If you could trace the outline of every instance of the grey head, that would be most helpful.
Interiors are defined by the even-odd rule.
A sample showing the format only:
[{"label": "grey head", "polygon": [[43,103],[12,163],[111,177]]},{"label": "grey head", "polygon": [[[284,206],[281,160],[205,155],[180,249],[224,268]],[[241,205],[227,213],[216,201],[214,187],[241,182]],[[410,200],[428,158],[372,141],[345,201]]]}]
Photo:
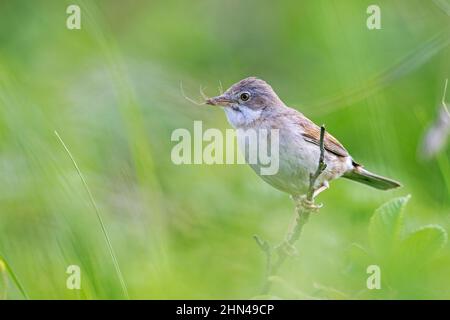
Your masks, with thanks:
[{"label": "grey head", "polygon": [[264,81],[255,77],[248,77],[234,84],[221,95],[211,98],[206,101],[207,104],[211,105],[224,107],[226,114],[231,125],[235,127],[244,127],[250,125],[266,113],[272,112],[277,108],[284,105],[271,86]]}]

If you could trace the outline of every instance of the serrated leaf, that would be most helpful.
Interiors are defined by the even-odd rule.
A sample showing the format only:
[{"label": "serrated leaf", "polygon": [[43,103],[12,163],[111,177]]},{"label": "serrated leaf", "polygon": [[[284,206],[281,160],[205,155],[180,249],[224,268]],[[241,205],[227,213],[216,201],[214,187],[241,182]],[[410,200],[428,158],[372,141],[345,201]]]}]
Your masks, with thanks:
[{"label": "serrated leaf", "polygon": [[400,245],[398,253],[398,258],[403,260],[403,261],[411,266],[419,266],[425,263],[437,253],[440,249],[444,247],[447,241],[447,233],[444,228],[438,225],[426,225],[407,235]]},{"label": "serrated leaf", "polygon": [[369,229],[369,239],[372,250],[378,257],[389,255],[394,247],[400,242],[400,234],[403,227],[403,209],[410,199],[410,195],[393,199],[378,208],[370,220]]}]

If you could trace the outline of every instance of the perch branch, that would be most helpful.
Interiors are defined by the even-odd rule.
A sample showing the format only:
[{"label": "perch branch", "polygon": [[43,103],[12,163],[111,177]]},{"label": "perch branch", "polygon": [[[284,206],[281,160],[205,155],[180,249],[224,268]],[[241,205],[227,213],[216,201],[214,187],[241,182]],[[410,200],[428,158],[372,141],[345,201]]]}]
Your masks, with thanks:
[{"label": "perch branch", "polygon": [[[299,239],[304,226],[308,221],[311,213],[318,210],[321,207],[314,204],[314,198],[315,184],[318,178],[327,166],[324,160],[325,151],[324,146],[325,127],[322,124],[320,134],[320,141],[319,145],[320,149],[320,153],[318,166],[315,172],[310,174],[309,179],[309,187],[305,197],[295,197],[293,198],[296,203],[295,211],[296,213],[296,217],[295,224],[292,231],[287,234],[284,241],[274,248],[266,241],[255,235],[254,237],[258,245],[265,255],[266,257],[266,274],[264,283],[260,294],[268,294],[271,288],[271,281],[270,277],[276,275],[279,269],[288,257],[297,254],[294,245]],[[276,255],[276,259],[274,261],[274,255]]]}]

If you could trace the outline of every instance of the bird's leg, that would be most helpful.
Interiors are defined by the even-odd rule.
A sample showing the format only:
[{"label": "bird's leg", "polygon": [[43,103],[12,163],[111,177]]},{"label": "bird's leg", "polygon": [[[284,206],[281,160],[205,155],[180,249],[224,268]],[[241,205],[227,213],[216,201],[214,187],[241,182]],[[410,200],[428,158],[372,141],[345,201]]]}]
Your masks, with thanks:
[{"label": "bird's leg", "polygon": [[313,199],[314,199],[322,192],[329,188],[329,184],[328,181],[323,181],[322,185],[314,191],[313,195]]},{"label": "bird's leg", "polygon": [[329,188],[329,184],[328,181],[323,181],[320,187],[316,188],[313,193],[312,200],[309,200],[307,196],[306,195],[293,197],[297,207],[300,205],[307,209],[311,210],[313,213],[322,207],[322,204],[317,204],[319,205],[314,204],[314,199],[322,192]]}]

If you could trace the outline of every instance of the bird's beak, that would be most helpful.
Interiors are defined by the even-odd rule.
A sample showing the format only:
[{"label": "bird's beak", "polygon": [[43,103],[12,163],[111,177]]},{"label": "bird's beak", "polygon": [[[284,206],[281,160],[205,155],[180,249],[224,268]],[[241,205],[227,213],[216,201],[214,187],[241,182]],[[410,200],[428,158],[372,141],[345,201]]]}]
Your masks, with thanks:
[{"label": "bird's beak", "polygon": [[221,95],[216,97],[210,98],[206,100],[206,104],[212,105],[215,106],[226,106],[230,105],[233,101],[231,99],[224,95]]}]

